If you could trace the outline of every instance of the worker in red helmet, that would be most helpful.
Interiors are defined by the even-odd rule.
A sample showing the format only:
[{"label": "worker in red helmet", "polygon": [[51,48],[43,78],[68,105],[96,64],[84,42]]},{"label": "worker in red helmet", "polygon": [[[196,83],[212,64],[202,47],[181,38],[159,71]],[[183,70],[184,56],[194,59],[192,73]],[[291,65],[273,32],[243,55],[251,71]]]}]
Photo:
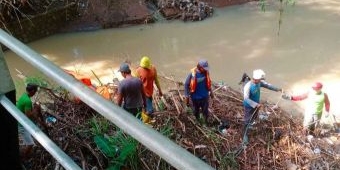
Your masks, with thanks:
[{"label": "worker in red helmet", "polygon": [[303,125],[305,129],[307,134],[313,135],[314,133],[315,127],[317,127],[320,121],[322,114],[324,107],[327,113],[326,117],[327,116],[329,115],[330,106],[330,102],[327,94],[322,91],[322,87],[323,87],[322,83],[318,82],[317,82],[312,85],[312,90],[308,92],[301,95],[291,96],[285,94],[281,96],[285,99],[286,99],[294,101],[300,101],[306,99],[308,99],[307,107],[305,109],[304,120]]}]

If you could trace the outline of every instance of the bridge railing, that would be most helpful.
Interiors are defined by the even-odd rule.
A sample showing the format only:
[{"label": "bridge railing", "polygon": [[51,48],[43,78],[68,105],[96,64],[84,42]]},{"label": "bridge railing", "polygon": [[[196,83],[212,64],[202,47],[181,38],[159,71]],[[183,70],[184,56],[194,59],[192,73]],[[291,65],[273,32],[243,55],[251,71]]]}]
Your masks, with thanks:
[{"label": "bridge railing", "polygon": [[[66,73],[60,68],[18,40],[8,34],[4,31],[0,29],[0,43],[6,46],[19,56],[39,70],[67,90],[73,93],[89,106],[96,110],[99,113],[149,149],[158,155],[174,167],[181,170],[212,170],[213,168],[195,156],[155,130],[149,127],[118,106],[107,100]],[[20,112],[3,96],[1,98],[1,104],[3,104],[24,127],[30,129],[29,131],[38,142],[44,145],[45,149],[49,152],[67,169],[77,169],[72,161],[65,161],[68,156],[58,149],[54,150],[53,148],[55,144],[47,138],[47,136],[31,122],[24,117],[19,116]]]}]

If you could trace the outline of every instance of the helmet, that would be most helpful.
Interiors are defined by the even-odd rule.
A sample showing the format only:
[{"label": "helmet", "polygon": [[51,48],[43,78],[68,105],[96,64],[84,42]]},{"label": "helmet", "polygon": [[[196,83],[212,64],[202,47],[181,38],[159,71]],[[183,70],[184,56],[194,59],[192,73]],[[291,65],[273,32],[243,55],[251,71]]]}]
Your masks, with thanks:
[{"label": "helmet", "polygon": [[253,73],[253,79],[264,79],[265,77],[265,72],[261,69],[256,69],[258,70],[254,70]]},{"label": "helmet", "polygon": [[312,86],[313,89],[316,90],[322,89],[323,86],[321,82],[315,82]]},{"label": "helmet", "polygon": [[146,68],[150,69],[151,67],[151,62],[148,56],[143,56],[140,62],[140,67]]}]

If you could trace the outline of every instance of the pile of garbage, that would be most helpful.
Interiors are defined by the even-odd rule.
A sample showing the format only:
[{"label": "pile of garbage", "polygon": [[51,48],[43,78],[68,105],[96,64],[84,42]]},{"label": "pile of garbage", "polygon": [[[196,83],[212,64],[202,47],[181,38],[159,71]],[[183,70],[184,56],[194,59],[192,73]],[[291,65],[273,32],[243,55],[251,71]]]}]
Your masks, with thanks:
[{"label": "pile of garbage", "polygon": [[208,17],[212,16],[213,12],[213,8],[212,7],[208,5],[208,3],[198,0],[158,0],[158,7],[163,15],[167,18],[179,18],[185,21],[199,21],[203,20]]},{"label": "pile of garbage", "polygon": [[[243,140],[243,117],[242,94],[222,83],[215,83],[213,89],[215,96],[210,103],[210,118],[207,124],[195,119],[190,108],[186,107],[183,96],[183,84],[175,81],[172,77],[160,76],[161,85],[168,88],[164,90],[164,97],[154,96],[156,113],[153,122],[152,127],[216,169],[340,169],[340,148],[339,135],[331,129],[325,130],[316,136],[304,136],[302,132],[302,121],[286,112],[277,105],[263,100],[264,106],[251,130],[249,130],[249,140],[245,144]],[[131,138],[117,127],[103,118],[84,103],[75,103],[68,98],[69,93],[61,90],[40,90],[39,94],[43,108],[43,113],[50,125],[48,136],[74,160],[82,169],[107,169],[120,161],[120,169],[136,169],[140,170],[159,169],[174,169],[158,156]],[[58,162],[38,144],[34,150],[34,155],[31,160],[31,169],[56,169],[61,167]],[[114,148],[106,151],[102,145],[106,142],[114,143]],[[123,150],[128,146],[135,153],[124,157]],[[112,98],[114,99],[116,86],[110,85]],[[126,139],[126,141],[116,140],[118,137]]]}]

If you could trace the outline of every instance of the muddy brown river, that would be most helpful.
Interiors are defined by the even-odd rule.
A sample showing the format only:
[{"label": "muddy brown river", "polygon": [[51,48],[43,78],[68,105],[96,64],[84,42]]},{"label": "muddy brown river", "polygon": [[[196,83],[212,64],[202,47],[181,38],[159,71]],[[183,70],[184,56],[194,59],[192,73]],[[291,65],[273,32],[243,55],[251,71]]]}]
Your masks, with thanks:
[{"label": "muddy brown river", "polygon": [[[178,81],[183,81],[191,68],[195,66],[199,58],[205,58],[209,61],[211,75],[214,81],[222,82],[234,88],[239,88],[238,83],[243,72],[251,73],[253,69],[262,68],[266,73],[267,80],[273,84],[283,87],[286,91],[296,94],[310,89],[311,82],[320,81],[324,83],[324,91],[328,93],[331,101],[331,112],[340,115],[340,96],[340,0],[324,0],[320,2],[316,0],[305,0],[292,7],[286,7],[283,14],[280,32],[278,24],[279,18],[278,6],[271,2],[266,8],[266,12],[262,12],[255,2],[242,5],[216,9],[213,17],[201,22],[185,23],[181,21],[169,21],[152,24],[77,33],[60,34],[48,37],[28,44],[32,48],[43,55],[56,64],[63,68],[79,71],[92,76],[91,69],[99,76],[104,83],[112,80],[120,63],[128,59],[136,66],[142,55],[148,55],[161,74],[174,75]],[[5,53],[13,78],[19,81],[16,77],[16,68],[29,75],[39,74],[40,73],[10,51]],[[280,100],[280,94],[264,90],[263,93],[265,97],[294,113],[300,113],[303,102],[294,102]]]}]

